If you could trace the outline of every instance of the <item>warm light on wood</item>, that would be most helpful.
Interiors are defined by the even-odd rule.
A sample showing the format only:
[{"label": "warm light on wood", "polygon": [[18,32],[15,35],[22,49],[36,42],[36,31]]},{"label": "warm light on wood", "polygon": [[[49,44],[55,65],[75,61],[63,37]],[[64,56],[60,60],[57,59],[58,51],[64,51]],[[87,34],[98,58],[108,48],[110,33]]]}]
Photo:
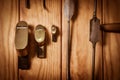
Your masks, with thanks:
[{"label": "warm light on wood", "polygon": [[101,29],[107,32],[116,32],[120,33],[120,23],[112,23],[114,24],[110,23],[112,24],[103,24],[101,25]]},{"label": "warm light on wood", "polygon": [[[43,2],[43,0],[30,0],[30,9],[27,9],[25,5],[25,0],[0,0],[0,11],[1,9],[0,16],[0,80],[19,80],[33,80],[65,80],[66,78],[66,64],[67,36],[67,20],[64,15],[64,0],[46,0],[46,9],[44,9]],[[102,32],[101,39],[99,43],[97,43],[96,48],[96,63],[95,76],[96,80],[103,80],[103,74],[104,76],[104,80],[120,80],[120,35],[119,33],[111,33],[113,32],[119,32],[120,30],[120,25],[119,27],[120,19],[120,0],[98,0],[98,11],[97,15],[101,22],[101,24],[105,24],[103,28],[103,30],[109,31],[107,32]],[[70,25],[71,27],[71,47],[70,67],[71,75],[71,80],[91,80],[91,70],[92,64],[91,66],[92,56],[92,45],[89,41],[89,33],[90,27],[89,20],[93,17],[91,17],[93,13],[93,6],[94,0],[74,0],[75,2],[75,13],[73,17]],[[29,24],[28,29],[29,33],[28,38],[28,47],[24,49],[26,50],[24,52],[29,54],[29,58],[31,63],[30,68],[29,70],[24,70],[18,69],[18,54],[15,45],[16,24],[20,21],[18,20],[27,22]],[[46,54],[47,54],[45,59],[41,59],[37,57],[36,44],[34,31],[35,27],[39,24],[40,24],[46,27],[46,32],[49,33],[45,36],[48,38],[47,41]],[[54,25],[58,27],[60,33],[57,39],[57,42],[52,42],[52,36],[51,29],[52,25]],[[24,33],[21,34],[24,35]]]}]

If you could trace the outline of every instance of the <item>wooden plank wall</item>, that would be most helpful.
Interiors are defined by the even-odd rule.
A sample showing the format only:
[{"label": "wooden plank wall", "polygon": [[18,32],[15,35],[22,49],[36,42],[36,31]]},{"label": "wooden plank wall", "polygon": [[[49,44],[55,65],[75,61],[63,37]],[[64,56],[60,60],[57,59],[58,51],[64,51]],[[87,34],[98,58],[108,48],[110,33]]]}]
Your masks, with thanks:
[{"label": "wooden plank wall", "polygon": [[[47,9],[44,9],[43,4],[43,0],[30,0],[30,9],[25,8],[25,0],[20,0],[20,15],[18,15],[19,11],[18,4],[18,0],[0,0],[0,11],[1,9],[0,18],[0,70],[0,80],[54,80],[65,80],[66,78],[66,61],[67,35],[67,22],[63,12],[64,4],[64,0],[46,0],[46,5]],[[71,30],[72,38],[71,59],[71,79],[74,80],[91,80],[91,77],[92,45],[89,41],[89,22],[92,17],[93,11],[93,6],[94,0],[74,0],[75,2],[75,14],[71,22],[71,26],[72,32]],[[118,33],[111,33],[103,32],[103,34],[101,40],[97,45],[96,52],[96,69],[95,76],[96,80],[103,80],[102,73],[102,66],[104,66],[104,80],[120,80],[120,57],[119,53],[120,53],[119,47],[120,39],[119,41],[120,34]],[[18,21],[18,17],[21,21],[26,21],[29,25],[29,47],[28,51],[30,55],[31,61],[31,65],[30,70],[23,70],[19,69],[19,75],[18,73],[17,58],[17,54],[14,43],[15,31],[15,27]],[[102,0],[98,0],[98,8],[99,6],[98,12],[98,16],[102,22],[100,23],[120,23],[120,10],[119,12],[120,5],[119,7],[120,1],[118,0],[104,0],[101,2]],[[48,35],[47,56],[47,58],[43,59],[37,58],[36,45],[34,38],[34,28],[39,24],[40,24],[46,27]],[[53,43],[51,40],[51,26],[54,25],[58,27],[59,29],[60,35],[59,35],[57,43]],[[102,65],[102,53],[104,57],[104,65]]]},{"label": "wooden plank wall", "polygon": [[[120,33],[112,33],[104,32],[103,39],[104,46],[103,46],[104,62],[104,80],[120,80],[120,75],[119,77],[120,71]],[[103,22],[104,24],[113,23],[120,23],[120,0],[102,0],[104,1],[103,6]]]},{"label": "wooden plank wall", "polygon": [[17,80],[18,73],[17,62],[17,56],[14,42],[15,32],[15,27],[18,20],[18,4],[17,0],[0,0],[0,80]]}]

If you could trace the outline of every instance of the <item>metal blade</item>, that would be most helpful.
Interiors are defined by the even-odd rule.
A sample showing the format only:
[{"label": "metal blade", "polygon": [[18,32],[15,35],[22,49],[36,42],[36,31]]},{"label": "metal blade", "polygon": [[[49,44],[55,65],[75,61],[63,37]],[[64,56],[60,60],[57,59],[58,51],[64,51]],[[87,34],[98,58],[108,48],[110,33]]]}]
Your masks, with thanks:
[{"label": "metal blade", "polygon": [[91,19],[90,24],[90,41],[92,42],[93,48],[92,61],[92,80],[94,80],[94,77],[95,73],[94,75],[95,71],[95,52],[96,44],[100,39],[100,20],[96,18],[92,18],[94,19]]},{"label": "metal blade", "polygon": [[94,75],[95,71],[95,50],[96,44],[100,39],[100,21],[101,20],[97,19],[97,17],[94,17],[94,18],[90,20],[90,41],[91,41],[93,45],[93,49],[92,60],[92,80],[94,80],[94,77],[95,73]]},{"label": "metal blade", "polygon": [[100,20],[95,17],[96,18],[91,19],[90,22],[90,40],[93,44],[97,43],[100,39]]}]

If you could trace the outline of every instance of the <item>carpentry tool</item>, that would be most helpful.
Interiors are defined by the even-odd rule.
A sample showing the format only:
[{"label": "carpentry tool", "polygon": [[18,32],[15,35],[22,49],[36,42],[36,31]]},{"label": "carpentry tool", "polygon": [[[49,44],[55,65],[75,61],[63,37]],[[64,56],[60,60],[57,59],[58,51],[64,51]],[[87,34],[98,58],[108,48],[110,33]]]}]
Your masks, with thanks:
[{"label": "carpentry tool", "polygon": [[67,19],[68,24],[67,31],[67,38],[68,36],[67,41],[68,41],[67,44],[67,49],[66,62],[66,72],[67,80],[70,80],[70,40],[71,42],[70,36],[71,38],[70,34],[71,30],[70,32],[70,21],[74,13],[74,4],[73,0],[65,0],[64,7],[64,12],[65,16]]},{"label": "carpentry tool", "polygon": [[15,42],[15,44],[16,48],[19,53],[18,54],[18,68],[21,69],[29,69],[30,66],[29,61],[29,55],[27,49],[26,51],[28,44],[28,24],[24,21],[19,21],[16,26]]},{"label": "carpentry tool", "polygon": [[59,32],[58,27],[57,27],[54,25],[53,24],[51,28],[52,38],[52,42],[57,42],[57,38],[59,34]]},{"label": "carpentry tool", "polygon": [[100,32],[100,21],[97,17],[96,15],[97,13],[97,0],[94,0],[94,8],[93,17],[90,21],[90,40],[93,46],[93,50],[92,59],[92,80],[94,80],[94,77],[95,73],[94,75],[95,71],[95,50],[96,44],[99,40]]},{"label": "carpentry tool", "polygon": [[46,0],[43,0],[43,8],[46,9]]},{"label": "carpentry tool", "polygon": [[46,48],[45,44],[47,43],[45,43],[46,39],[46,31],[45,27],[41,25],[37,25],[35,29],[35,33],[34,31],[35,36],[35,40],[37,43],[38,47],[37,51],[38,49],[38,55],[37,53],[38,58],[45,58],[47,56],[45,55],[46,51],[45,46]]}]

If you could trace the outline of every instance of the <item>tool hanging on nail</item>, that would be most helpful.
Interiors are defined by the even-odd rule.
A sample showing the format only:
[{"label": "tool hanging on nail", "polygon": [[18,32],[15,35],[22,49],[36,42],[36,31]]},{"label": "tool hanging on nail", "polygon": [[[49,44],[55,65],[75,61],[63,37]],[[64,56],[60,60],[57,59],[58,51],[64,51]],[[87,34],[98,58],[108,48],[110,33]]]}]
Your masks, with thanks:
[{"label": "tool hanging on nail", "polygon": [[73,0],[65,0],[64,7],[64,12],[65,16],[67,19],[68,24],[67,31],[67,48],[66,61],[66,72],[67,80],[70,80],[70,50],[71,44],[70,46],[71,42],[70,44],[71,40],[70,37],[71,39],[70,32],[70,21],[74,13],[74,4]]},{"label": "tool hanging on nail", "polygon": [[16,28],[15,42],[15,46],[17,51],[18,51],[18,68],[21,69],[29,69],[30,67],[29,53],[28,49],[27,51],[28,45],[28,25],[25,21],[21,21],[17,23]]},{"label": "tool hanging on nail", "polygon": [[96,13],[97,15],[97,0],[94,0],[94,8],[93,17],[90,21],[90,40],[92,44],[93,48],[92,61],[92,80],[94,80],[94,77],[95,73],[94,75],[95,71],[95,52],[96,44],[99,40],[100,34],[100,20],[98,19]]},{"label": "tool hanging on nail", "polygon": [[29,9],[30,9],[30,0],[25,0],[26,8]]},{"label": "tool hanging on nail", "polygon": [[46,0],[43,0],[43,8],[46,9]]}]

